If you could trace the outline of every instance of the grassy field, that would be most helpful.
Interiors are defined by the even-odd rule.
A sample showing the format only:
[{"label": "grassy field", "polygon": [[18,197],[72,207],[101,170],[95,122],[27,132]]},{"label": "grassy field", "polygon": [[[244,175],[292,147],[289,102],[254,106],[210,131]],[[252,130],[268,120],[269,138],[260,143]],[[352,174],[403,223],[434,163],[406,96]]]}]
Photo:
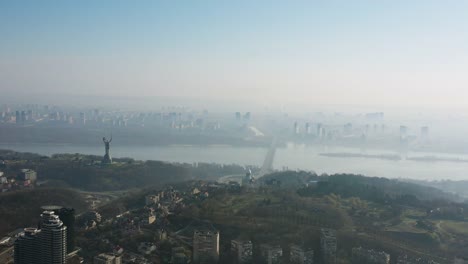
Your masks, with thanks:
[{"label": "grassy field", "polygon": [[403,232],[420,234],[423,233],[427,233],[428,231],[421,228],[417,227],[417,220],[425,216],[425,212],[421,210],[419,210],[412,208],[406,208],[402,213],[400,217],[401,221],[399,224],[395,225],[388,226],[385,231],[394,232]]},{"label": "grassy field", "polygon": [[468,222],[454,221],[449,220],[440,221],[438,225],[440,229],[455,236],[468,236]]}]

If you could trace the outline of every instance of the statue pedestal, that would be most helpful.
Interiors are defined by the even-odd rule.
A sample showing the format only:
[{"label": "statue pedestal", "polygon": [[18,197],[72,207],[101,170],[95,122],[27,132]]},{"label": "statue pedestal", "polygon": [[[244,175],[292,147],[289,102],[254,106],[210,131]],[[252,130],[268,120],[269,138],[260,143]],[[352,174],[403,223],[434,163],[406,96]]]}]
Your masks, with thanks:
[{"label": "statue pedestal", "polygon": [[112,157],[111,159],[110,155],[106,154],[103,159],[102,162],[102,164],[112,164]]}]

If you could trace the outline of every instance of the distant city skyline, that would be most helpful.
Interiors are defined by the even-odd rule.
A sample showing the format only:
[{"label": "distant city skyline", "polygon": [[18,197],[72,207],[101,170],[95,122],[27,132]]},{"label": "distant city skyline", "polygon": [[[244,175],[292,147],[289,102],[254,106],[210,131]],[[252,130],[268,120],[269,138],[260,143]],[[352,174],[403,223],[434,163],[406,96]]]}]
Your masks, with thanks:
[{"label": "distant city skyline", "polygon": [[464,107],[468,91],[468,76],[463,72],[468,64],[467,1],[361,1],[204,1],[188,2],[139,1],[138,4],[122,1],[89,1],[71,2],[49,1],[3,1],[0,5],[0,32],[2,39],[0,46],[0,92],[2,96],[33,97],[37,95],[47,95],[138,97],[181,96],[196,99],[245,101],[268,105],[272,103],[293,102],[304,104],[327,104],[446,107]]}]

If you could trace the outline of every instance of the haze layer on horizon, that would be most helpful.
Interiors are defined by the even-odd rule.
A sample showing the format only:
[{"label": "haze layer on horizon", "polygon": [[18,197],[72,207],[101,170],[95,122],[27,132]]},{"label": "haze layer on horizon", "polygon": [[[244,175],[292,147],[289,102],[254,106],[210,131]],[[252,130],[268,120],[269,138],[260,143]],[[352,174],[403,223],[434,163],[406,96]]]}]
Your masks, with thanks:
[{"label": "haze layer on horizon", "polygon": [[0,91],[3,95],[31,97],[38,95],[140,97],[181,96],[191,98],[217,99],[265,103],[274,102],[296,102],[315,104],[386,105],[416,105],[442,107],[464,106],[468,92],[468,75],[464,72],[468,65],[468,16],[468,1],[255,1],[208,1],[1,1],[0,6]]}]

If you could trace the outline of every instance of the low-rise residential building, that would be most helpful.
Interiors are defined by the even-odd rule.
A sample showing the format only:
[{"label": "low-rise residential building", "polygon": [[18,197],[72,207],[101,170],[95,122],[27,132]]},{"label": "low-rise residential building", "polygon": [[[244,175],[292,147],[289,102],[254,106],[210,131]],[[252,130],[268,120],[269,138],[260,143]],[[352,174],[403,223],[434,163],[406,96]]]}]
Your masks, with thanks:
[{"label": "low-rise residential building", "polygon": [[129,252],[122,257],[122,262],[125,263],[131,263],[146,264],[150,264],[151,262],[143,256],[133,253]]},{"label": "low-rise residential building", "polygon": [[95,264],[120,264],[122,263],[121,258],[120,256],[112,254],[108,254],[102,253],[97,256],[94,257],[93,262]]},{"label": "low-rise residential building", "polygon": [[149,225],[154,223],[156,220],[157,219],[155,211],[153,208],[146,208],[142,210],[140,210],[133,215],[137,215],[140,219],[141,217],[141,224],[145,225]]},{"label": "low-rise residential building", "polygon": [[291,245],[290,250],[290,262],[294,264],[313,264],[314,252],[312,249],[304,249],[303,247],[296,245]]},{"label": "low-rise residential building", "polygon": [[439,264],[439,263],[431,259],[427,259],[418,257],[411,257],[407,255],[399,255],[397,259],[397,264]]},{"label": "low-rise residential building", "polygon": [[90,211],[85,213],[80,217],[79,224],[83,229],[87,230],[96,228],[97,225],[101,222],[102,218],[100,214],[98,212],[94,211]]},{"label": "low-rise residential building", "polygon": [[28,181],[35,182],[37,179],[37,174],[34,170],[28,169],[22,169],[20,173],[20,179],[24,181],[30,180]]},{"label": "low-rise residential building", "polygon": [[327,264],[332,264],[336,263],[336,256],[337,246],[336,231],[332,229],[324,228],[321,229],[320,242],[321,254],[323,262]]},{"label": "low-rise residential building", "polygon": [[144,220],[145,224],[153,224],[156,220],[156,216],[154,215],[150,215],[146,216]]},{"label": "low-rise residential building", "polygon": [[150,205],[157,204],[160,200],[160,199],[159,195],[148,195],[146,196],[145,197],[145,203],[148,207]]},{"label": "low-rise residential building", "polygon": [[278,245],[276,245],[262,244],[260,247],[261,255],[264,260],[269,264],[277,264],[281,263],[282,255],[283,257],[283,252],[282,248]]},{"label": "low-rise residential building", "polygon": [[171,262],[174,264],[186,264],[189,262],[189,258],[186,253],[185,249],[182,247],[174,247],[173,249],[172,247],[171,258]]},{"label": "low-rise residential building", "polygon": [[139,252],[144,255],[148,255],[156,251],[156,245],[154,243],[148,242],[142,242],[138,247],[138,252]]},{"label": "low-rise residential building", "polygon": [[252,262],[253,254],[253,246],[251,241],[249,240],[232,240],[231,243],[231,251],[232,255],[235,259],[235,263],[242,264],[246,263],[250,263]]},{"label": "low-rise residential building", "polygon": [[158,229],[156,232],[156,236],[157,240],[162,241],[167,239],[167,231],[163,229]]},{"label": "low-rise residential building", "polygon": [[12,241],[15,241],[12,238],[7,236],[8,237],[4,237],[0,239],[0,246],[9,246],[13,245]]},{"label": "low-rise residential building", "polygon": [[359,264],[389,264],[390,262],[390,255],[385,252],[381,251],[377,251],[370,249],[366,249],[361,247],[357,247],[352,249],[352,263]]}]

